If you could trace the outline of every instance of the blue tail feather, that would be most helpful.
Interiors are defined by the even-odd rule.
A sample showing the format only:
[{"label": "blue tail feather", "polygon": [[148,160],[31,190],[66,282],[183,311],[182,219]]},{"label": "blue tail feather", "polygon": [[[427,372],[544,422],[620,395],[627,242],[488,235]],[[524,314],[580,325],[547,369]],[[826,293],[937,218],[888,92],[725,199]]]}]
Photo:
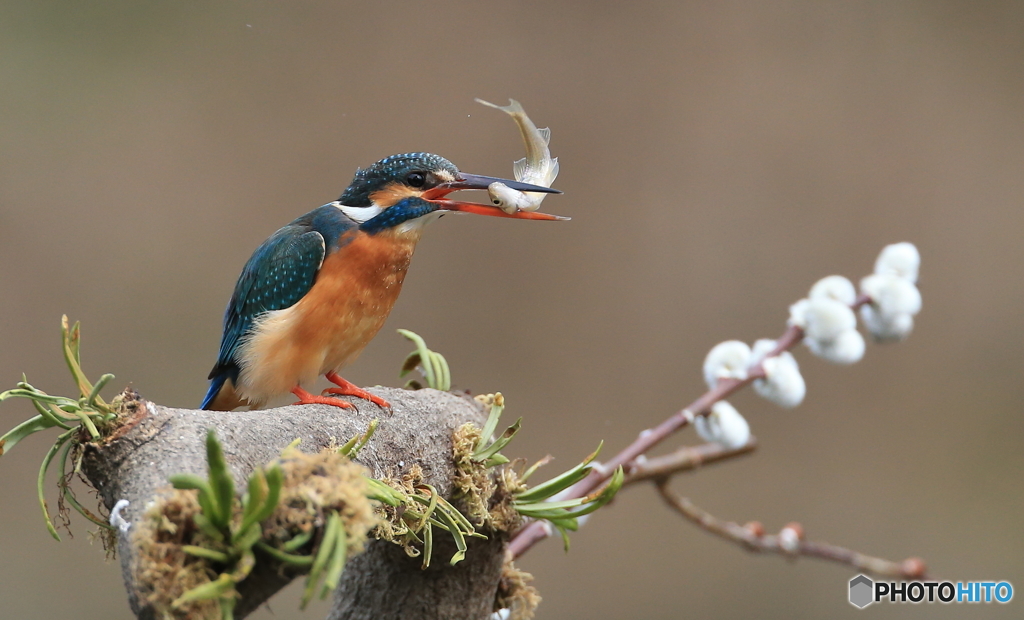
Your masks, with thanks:
[{"label": "blue tail feather", "polygon": [[212,378],[209,389],[199,409],[208,409],[212,402],[217,396],[227,380],[230,378],[228,373],[222,373]]}]

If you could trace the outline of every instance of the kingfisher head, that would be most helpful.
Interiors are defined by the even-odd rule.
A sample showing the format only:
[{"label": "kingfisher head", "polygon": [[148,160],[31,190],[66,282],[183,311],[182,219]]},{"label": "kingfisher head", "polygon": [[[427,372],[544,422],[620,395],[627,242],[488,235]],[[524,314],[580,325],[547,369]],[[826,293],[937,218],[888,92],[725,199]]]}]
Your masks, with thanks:
[{"label": "kingfisher head", "polygon": [[457,167],[445,158],[429,153],[409,153],[390,156],[356,172],[355,178],[336,203],[341,210],[358,223],[363,230],[372,234],[397,227],[401,230],[416,230],[447,212],[464,212],[520,219],[562,220],[569,218],[534,212],[519,212],[508,214],[491,205],[449,200],[446,195],[458,190],[485,189],[492,183],[500,182],[515,190],[561,194],[558,190],[514,181],[460,172]]}]

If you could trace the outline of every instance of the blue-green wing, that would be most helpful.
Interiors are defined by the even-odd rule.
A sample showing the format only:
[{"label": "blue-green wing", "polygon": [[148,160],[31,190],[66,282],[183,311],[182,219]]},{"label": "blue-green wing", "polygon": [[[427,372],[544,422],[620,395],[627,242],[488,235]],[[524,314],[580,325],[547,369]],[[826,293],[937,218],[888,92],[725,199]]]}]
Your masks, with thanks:
[{"label": "blue-green wing", "polygon": [[351,241],[352,236],[345,234],[359,225],[330,202],[301,216],[275,233],[257,249],[244,267],[224,315],[224,330],[217,362],[210,374],[211,384],[201,407],[205,409],[212,403],[227,380],[237,382],[239,367],[236,357],[241,342],[253,327],[254,322],[262,313],[289,308],[303,298],[312,287],[325,257]]},{"label": "blue-green wing", "polygon": [[243,269],[225,313],[223,335],[217,363],[209,375],[210,380],[226,373],[232,379],[237,378],[238,368],[235,356],[241,339],[251,328],[255,319],[264,312],[288,308],[298,302],[310,289],[323,262],[326,249],[324,237],[318,231],[309,231],[307,227],[289,225],[279,230],[256,250]]}]

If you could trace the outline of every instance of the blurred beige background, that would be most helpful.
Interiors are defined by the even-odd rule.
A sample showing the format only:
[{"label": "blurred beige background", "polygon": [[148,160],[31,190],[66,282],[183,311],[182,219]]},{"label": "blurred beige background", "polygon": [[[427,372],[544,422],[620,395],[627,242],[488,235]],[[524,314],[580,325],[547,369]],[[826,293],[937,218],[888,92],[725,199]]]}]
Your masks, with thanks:
[{"label": "blurred beige background", "polygon": [[[702,392],[699,364],[717,341],[777,336],[789,306],[819,277],[838,272],[859,280],[885,243],[910,240],[921,248],[924,308],[911,339],[896,346],[870,346],[863,363],[838,368],[797,351],[810,389],[803,407],[783,412],[747,393],[733,399],[763,443],[757,455],[677,479],[675,487],[725,519],[762,521],[772,530],[799,519],[812,537],[895,559],[918,554],[944,579],[1006,579],[1024,588],[1022,381],[1024,172],[1024,3],[962,1],[838,3],[356,2],[77,3],[10,0],[0,7],[0,385],[11,387],[22,374],[49,392],[71,391],[57,345],[60,314],[83,321],[86,371],[115,373],[117,389],[130,383],[149,399],[175,406],[197,406],[216,353],[223,307],[249,253],[277,227],[341,194],[356,168],[393,153],[424,149],[444,155],[468,172],[507,176],[523,149],[511,120],[472,101],[518,98],[540,126],[550,126],[563,171],[544,210],[574,217],[564,224],[447,216],[428,231],[389,324],[346,376],[357,383],[398,385],[396,371],[409,346],[393,329],[412,328],[449,358],[458,388],[504,392],[525,426],[511,454],[533,459],[552,452],[563,470],[603,439],[613,452]],[[538,618],[673,618],[1020,617],[1021,596],[1002,606],[878,606],[860,613],[845,602],[850,569],[814,561],[752,556],[691,527],[661,505],[650,488],[633,488],[576,534],[568,556],[551,540],[522,559],[544,597]],[[116,565],[88,542],[86,522],[74,518],[75,539],[58,544],[46,535],[34,499],[34,475],[51,435],[26,441],[0,462],[0,614],[5,618],[129,618]],[[256,618],[322,618],[326,603],[300,614],[294,588]],[[33,413],[27,403],[0,406],[0,424],[5,430]],[[695,441],[689,430],[675,444]]]}]

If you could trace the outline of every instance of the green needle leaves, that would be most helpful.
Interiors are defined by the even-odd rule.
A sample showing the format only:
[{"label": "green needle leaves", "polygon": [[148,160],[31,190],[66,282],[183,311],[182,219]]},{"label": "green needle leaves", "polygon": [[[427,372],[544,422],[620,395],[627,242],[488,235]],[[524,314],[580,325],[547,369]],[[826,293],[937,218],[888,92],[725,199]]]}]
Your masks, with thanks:
[{"label": "green needle leaves", "polygon": [[[407,553],[414,556],[422,554],[424,569],[430,565],[433,548],[433,527],[450,533],[458,549],[449,562],[452,566],[464,559],[467,549],[466,537],[487,538],[479,533],[467,517],[441,496],[434,487],[428,484],[416,484],[410,492],[398,489],[379,480],[367,478],[368,496],[390,508],[384,511],[387,524],[384,537],[406,548]],[[412,543],[423,544],[422,552],[412,547]]]},{"label": "green needle leaves", "polygon": [[[592,471],[590,466],[601,446],[576,467],[536,487],[515,492],[512,507],[523,517],[549,520],[562,534],[568,548],[567,531],[578,529],[578,518],[596,510],[610,501],[621,486],[625,476],[620,466],[606,486],[598,492],[585,497],[551,502],[551,498],[578,483]],[[490,406],[488,419],[472,447],[468,460],[464,462],[463,482],[460,486],[472,505],[481,503],[477,497],[488,484],[477,481],[480,476],[472,473],[473,469],[481,467],[483,471],[508,463],[509,459],[501,453],[521,428],[522,418],[518,419],[499,436],[492,440],[505,406],[504,398],[501,393],[476,398],[486,406]],[[416,348],[403,363],[400,376],[404,376],[413,370],[419,368],[428,386],[437,389],[450,390],[450,371],[443,356],[428,349],[423,339],[413,332],[399,329],[399,333],[413,342]],[[442,525],[443,519],[429,519],[424,522],[425,563],[429,563],[429,552],[432,540],[431,525]],[[523,482],[543,463],[539,463],[524,473],[519,482]],[[448,528],[458,544],[460,529]],[[427,503],[428,515],[433,513],[435,505]],[[462,557],[457,553],[453,563]],[[417,387],[416,382],[410,381],[410,385]],[[354,445],[355,438],[346,445]],[[426,499],[417,496],[421,503]],[[456,453],[456,463],[461,461]]]},{"label": "green needle leaves", "polygon": [[[601,489],[585,497],[558,501],[551,501],[555,496],[570,488],[588,476],[593,468],[590,464],[597,456],[603,443],[594,452],[578,465],[560,475],[532,488],[516,493],[513,504],[518,513],[525,517],[548,520],[562,535],[566,552],[569,546],[568,531],[577,531],[579,523],[578,518],[595,511],[612,500],[624,482],[624,473],[621,466],[616,469],[608,483]],[[527,471],[532,474],[536,466]]]},{"label": "green needle leaves", "polygon": [[109,405],[99,398],[98,393],[102,388],[114,375],[104,374],[95,385],[90,383],[81,368],[80,353],[81,338],[80,333],[80,322],[76,322],[70,329],[68,319],[65,314],[62,318],[62,338],[64,358],[73,377],[88,407],[106,413],[112,413]]},{"label": "green needle leaves", "polygon": [[323,580],[319,598],[324,599],[338,585],[347,556],[347,538],[339,516],[336,511],[329,515],[322,540],[317,553],[313,558],[311,568],[306,583],[300,607],[304,609],[315,593],[317,583]]},{"label": "green needle leaves", "polygon": [[71,328],[65,315],[62,319],[62,347],[66,363],[80,392],[79,399],[50,395],[28,383],[25,377],[15,388],[0,393],[0,402],[13,398],[24,398],[30,400],[39,415],[20,424],[0,437],[0,456],[11,449],[20,441],[33,433],[54,427],[70,430],[80,425],[86,429],[92,441],[98,440],[103,436],[97,426],[113,421],[116,417],[115,408],[100,398],[99,393],[114,376],[106,373],[94,384],[87,379],[80,366],[80,327],[78,322]]},{"label": "green needle leaves", "polygon": [[31,385],[25,377],[12,389],[0,392],[0,402],[13,398],[24,398],[29,400],[38,414],[0,436],[0,457],[14,447],[22,440],[35,433],[56,427],[64,430],[45,455],[37,479],[37,495],[47,529],[56,540],[61,540],[50,517],[45,495],[45,481],[49,466],[57,454],[64,448],[60,461],[59,497],[61,506],[65,500],[77,511],[91,521],[109,529],[109,525],[79,504],[71,493],[65,473],[68,455],[84,441],[100,441],[103,436],[101,429],[109,429],[117,417],[116,408],[99,397],[99,393],[114,376],[106,373],[94,384],[88,380],[81,368],[80,357],[80,324],[69,327],[67,316],[62,316],[62,348],[64,359],[78,388],[80,395],[78,399],[51,395]]},{"label": "green needle leaves", "polygon": [[543,501],[584,479],[591,471],[589,465],[597,456],[603,446],[603,441],[595,451],[588,456],[584,461],[568,471],[548,481],[517,494],[517,502],[524,503]]}]

